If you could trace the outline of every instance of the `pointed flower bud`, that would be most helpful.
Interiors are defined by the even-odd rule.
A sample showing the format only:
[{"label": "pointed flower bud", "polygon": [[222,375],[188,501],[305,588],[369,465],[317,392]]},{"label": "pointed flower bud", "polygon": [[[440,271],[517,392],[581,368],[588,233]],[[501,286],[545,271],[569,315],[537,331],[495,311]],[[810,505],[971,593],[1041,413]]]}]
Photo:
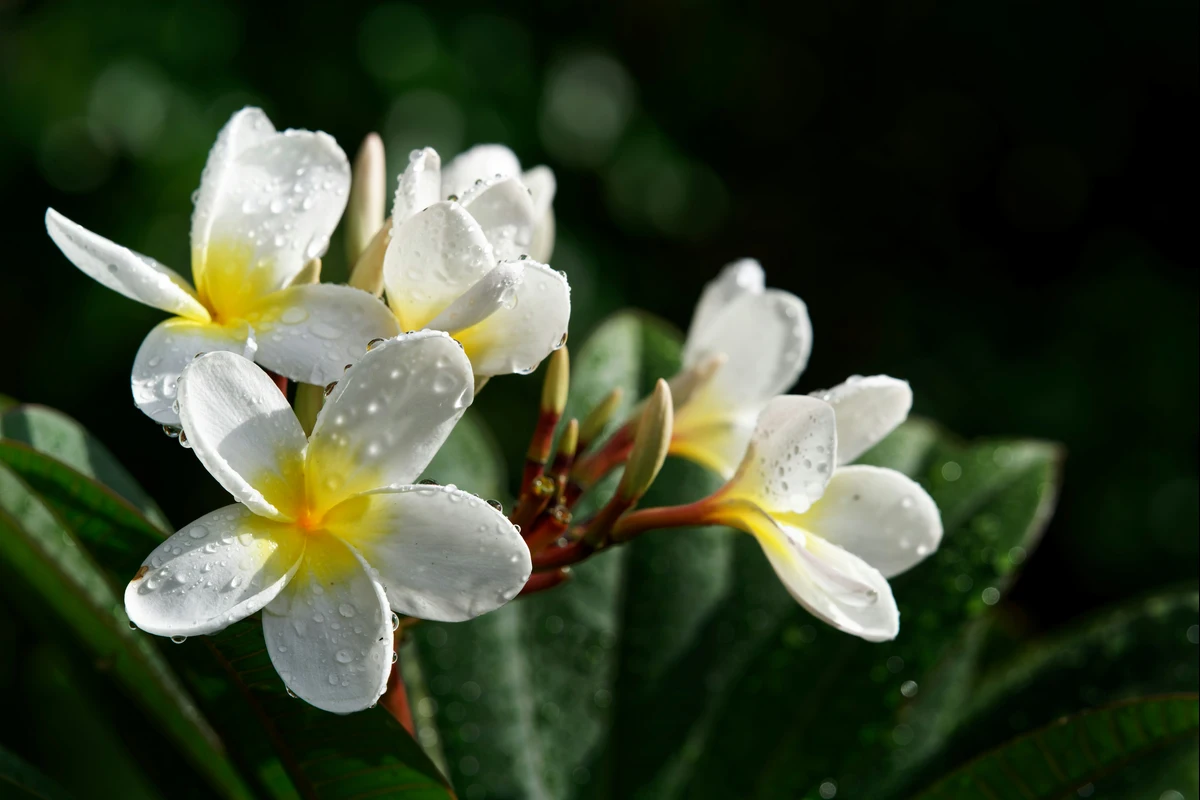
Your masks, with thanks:
[{"label": "pointed flower bud", "polygon": [[569,359],[568,350],[565,346],[551,353],[542,391],[540,411],[552,414],[560,418],[566,404],[569,386]]},{"label": "pointed flower bud", "polygon": [[348,263],[355,264],[383,224],[386,204],[386,170],[384,144],[378,134],[370,133],[365,138],[356,156],[353,168],[351,190],[346,212],[346,243]]},{"label": "pointed flower bud", "polygon": [[579,449],[584,449],[599,437],[616,412],[623,398],[623,391],[619,386],[609,392],[589,413],[584,419],[579,428]]},{"label": "pointed flower bud", "polygon": [[571,419],[566,426],[560,439],[557,453],[556,460],[567,461],[572,460],[576,453],[579,440],[579,433],[580,427],[577,419]]},{"label": "pointed flower bud", "polygon": [[382,295],[384,287],[384,276],[383,271],[385,255],[391,240],[392,225],[389,217],[379,229],[353,265],[348,285],[370,293],[378,297]]},{"label": "pointed flower bud", "polygon": [[617,498],[632,504],[642,497],[652,484],[663,464],[670,445],[673,423],[673,411],[671,391],[666,381],[660,379],[647,402],[637,427],[637,433],[626,466],[617,490]]}]

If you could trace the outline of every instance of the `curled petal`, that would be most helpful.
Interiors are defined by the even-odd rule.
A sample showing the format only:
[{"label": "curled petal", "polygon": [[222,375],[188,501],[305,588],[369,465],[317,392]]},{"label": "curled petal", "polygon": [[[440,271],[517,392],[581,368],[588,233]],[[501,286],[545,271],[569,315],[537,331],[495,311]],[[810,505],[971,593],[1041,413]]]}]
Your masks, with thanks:
[{"label": "curled petal", "polygon": [[253,515],[246,507],[236,503],[207,514],[168,538],[151,553],[125,591],[125,607],[131,621],[144,631],[162,636],[188,636],[214,633],[260,610],[278,595],[294,574],[305,550],[305,538],[298,529]]},{"label": "curled petal", "polygon": [[385,689],[392,665],[393,639],[390,614],[382,587],[372,577],[362,558],[334,536],[312,536],[300,568],[285,590],[263,612],[263,633],[270,659],[287,687],[300,698],[323,710],[341,714],[364,710],[375,704]]},{"label": "curled petal", "polygon": [[287,286],[309,261],[324,254],[331,235],[346,205],[350,183],[350,165],[343,151],[327,133],[292,130],[277,132],[259,109],[244,109],[233,116],[221,133],[208,159],[197,198],[192,231],[193,269],[200,294],[225,317],[237,317],[267,295]]},{"label": "curled petal", "polygon": [[504,265],[521,267],[520,281],[511,295],[511,302],[505,302],[492,314],[477,324],[455,335],[467,352],[476,375],[491,376],[514,373],[523,374],[533,371],[546,356],[565,343],[570,315],[570,288],[564,275],[545,265],[529,260],[520,260]]},{"label": "curled petal", "polygon": [[415,330],[424,327],[444,309],[478,282],[495,264],[493,251],[479,223],[458,203],[438,202],[418,213],[395,228],[384,258],[384,278],[388,302],[399,321],[402,329]]},{"label": "curled petal", "polygon": [[213,352],[195,359],[183,371],[179,386],[180,416],[186,438],[201,462],[221,485],[256,514],[278,520],[296,520],[303,509],[305,435],[288,402],[274,382],[256,364],[229,352]]},{"label": "curled petal", "polygon": [[534,204],[537,219],[532,242],[529,247],[529,256],[535,260],[544,263],[550,262],[555,242],[555,217],[552,204],[556,191],[556,180],[552,170],[545,166],[537,166],[524,173],[521,180],[529,190]]},{"label": "curled petal", "polygon": [[406,168],[399,178],[393,204],[393,228],[397,227],[417,213],[444,198],[441,195],[441,182],[440,157],[431,147],[412,151]]},{"label": "curled petal", "polygon": [[885,375],[866,377],[852,377],[845,382],[828,390],[810,393],[833,406],[837,419],[838,441],[838,464],[843,465],[853,461],[880,441],[906,419],[912,404],[912,392],[908,383]]},{"label": "curled petal", "polygon": [[429,329],[446,331],[452,335],[478,324],[506,305],[516,302],[516,293],[524,278],[524,268],[517,262],[500,263],[426,325]]},{"label": "curled petal", "polygon": [[930,496],[914,481],[894,470],[861,465],[837,468],[820,500],[796,520],[797,524],[860,558],[889,578],[904,572],[934,552],[939,546],[943,530],[938,508]]},{"label": "curled petal", "polygon": [[206,322],[212,317],[197,298],[192,288],[182,276],[151,258],[137,253],[83,228],[52,209],[47,209],[45,223],[50,237],[65,255],[82,271],[105,286],[125,296],[153,307],[200,322]]},{"label": "curled petal", "polygon": [[529,190],[515,176],[486,182],[469,190],[459,199],[463,206],[481,226],[494,251],[496,258],[501,260],[514,259],[529,253],[538,219]]},{"label": "curled petal", "polygon": [[462,349],[444,332],[420,331],[383,342],[365,354],[342,376],[319,414],[309,441],[306,472],[309,509],[318,517],[343,500],[357,494],[389,486],[411,484],[421,474],[473,399],[474,380],[469,362]]},{"label": "curled petal", "polygon": [[377,338],[390,338],[399,333],[395,317],[383,303],[369,293],[351,287],[328,284],[313,284],[292,287],[269,295],[245,316],[256,331],[259,346],[257,361],[267,368],[289,379],[311,384],[324,385],[340,377],[345,366],[361,357],[368,342]]},{"label": "curled petal", "polygon": [[464,621],[494,609],[516,596],[532,572],[529,551],[516,528],[502,514],[477,497],[450,486],[407,486],[363,495],[344,501],[329,512],[324,523],[330,531],[353,542],[370,564],[378,570],[392,608],[402,614],[442,621]]},{"label": "curled petal", "polygon": [[802,513],[820,498],[832,472],[836,456],[836,424],[833,409],[827,404],[812,397],[788,395],[777,397],[768,404],[760,415],[749,445],[736,474],[724,491],[730,496],[750,501],[772,514],[779,512]]},{"label": "curled petal", "polygon": [[182,371],[198,354],[206,352],[226,351],[238,354],[246,358],[253,358],[258,347],[250,325],[239,321],[225,326],[176,317],[160,322],[144,339],[135,357],[131,378],[132,393],[137,407],[159,424],[178,426],[180,421],[176,404],[179,378]]},{"label": "curled petal", "polygon": [[476,146],[456,156],[442,171],[442,194],[443,198],[453,195],[460,197],[478,181],[520,175],[520,164],[515,154],[508,148],[502,145],[485,144]]}]

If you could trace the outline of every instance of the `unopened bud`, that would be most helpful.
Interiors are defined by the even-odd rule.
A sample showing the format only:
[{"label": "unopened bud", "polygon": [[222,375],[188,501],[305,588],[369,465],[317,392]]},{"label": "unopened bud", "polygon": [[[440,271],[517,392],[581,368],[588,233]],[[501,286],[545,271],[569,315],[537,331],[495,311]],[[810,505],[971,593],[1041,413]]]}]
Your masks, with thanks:
[{"label": "unopened bud", "polygon": [[560,417],[566,405],[569,387],[569,359],[568,350],[565,346],[551,353],[542,391],[540,409],[542,413],[550,413]]},{"label": "unopened bud", "polygon": [[571,419],[565,428],[560,438],[558,448],[556,460],[567,461],[572,460],[575,456],[578,444],[580,427],[577,419]]},{"label": "unopened bud", "polygon": [[579,434],[579,442],[584,448],[599,437],[616,412],[623,398],[623,391],[619,386],[609,392],[588,414],[580,425]]},{"label": "unopened bud", "polygon": [[391,239],[392,227],[390,217],[380,227],[353,265],[349,281],[350,286],[366,291],[378,297],[383,293],[384,285],[384,257]]},{"label": "unopened bud", "polygon": [[356,263],[383,223],[386,206],[386,169],[384,145],[378,134],[370,133],[365,138],[356,156],[353,167],[351,191],[346,210],[346,243],[348,263]]},{"label": "unopened bud", "polygon": [[670,379],[670,383],[675,409],[681,408],[701,389],[708,383],[728,358],[724,353],[718,353],[708,357],[686,370],[679,373]]},{"label": "unopened bud", "polygon": [[314,258],[305,264],[292,280],[290,285],[295,286],[320,283],[322,264],[321,258]]},{"label": "unopened bud", "polygon": [[625,502],[632,503],[641,498],[652,484],[664,462],[669,448],[673,425],[673,411],[671,390],[665,380],[659,379],[651,396],[647,401],[637,426],[637,432],[616,495]]}]

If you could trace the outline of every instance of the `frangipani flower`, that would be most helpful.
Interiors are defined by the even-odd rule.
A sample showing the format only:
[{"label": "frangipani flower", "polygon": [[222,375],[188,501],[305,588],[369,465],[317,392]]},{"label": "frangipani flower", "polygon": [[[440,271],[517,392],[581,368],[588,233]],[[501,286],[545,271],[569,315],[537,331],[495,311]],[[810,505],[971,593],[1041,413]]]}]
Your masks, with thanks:
[{"label": "frangipani flower", "polygon": [[291,285],[308,263],[322,255],[345,206],[350,177],[347,158],[333,139],[324,133],[292,130],[278,133],[260,109],[247,108],[235,113],[220,133],[208,159],[195,200],[191,232],[193,288],[182,276],[154,260],[92,233],[49,208],[45,220],[50,237],[77,267],[104,285],[128,297],[175,315],[152,329],[135,357],[131,385],[136,405],[156,422],[175,426],[180,420],[174,407],[179,373],[198,352],[227,351],[245,356],[290,379],[322,385],[336,379],[345,364],[371,339],[396,335],[396,323],[385,307],[364,291],[326,284]]},{"label": "frangipani flower", "polygon": [[[387,301],[404,331],[426,328],[450,332],[464,347],[477,377],[531,372],[547,355],[565,342],[570,313],[570,289],[564,275],[529,257],[540,217],[530,192],[516,176],[504,176],[469,182],[454,201],[443,199],[443,180],[438,153],[428,148],[411,153],[409,165],[400,177],[393,208],[391,238],[384,257],[383,272]],[[465,164],[490,163],[488,158],[472,156],[478,148],[455,161],[466,159],[452,176],[455,186],[471,173]]]},{"label": "frangipani flower", "polygon": [[869,466],[839,467],[841,436],[860,443],[875,438],[876,433],[859,430],[859,421],[874,417],[861,396],[862,413],[836,419],[832,405],[808,396],[780,396],[768,402],[758,420],[744,456],[733,477],[721,490],[699,503],[704,521],[734,527],[754,535],[790,594],[814,615],[842,630],[873,642],[893,639],[899,632],[899,614],[887,579],[906,571],[938,548],[943,528],[936,504],[918,484],[897,471]]},{"label": "frangipani flower", "polygon": [[555,220],[552,205],[556,190],[556,180],[553,171],[545,165],[539,165],[522,172],[519,159],[508,147],[497,144],[485,144],[476,146],[458,155],[441,172],[441,200],[454,196],[464,198],[479,180],[486,182],[515,176],[528,189],[535,213],[532,240],[526,251],[530,258],[540,262],[548,262],[552,254],[555,237]]},{"label": "frangipani flower", "polygon": [[251,362],[228,351],[200,355],[183,370],[179,386],[180,411],[186,437],[204,466],[239,501],[196,520],[156,547],[124,593],[129,619],[146,632],[175,638],[216,632],[262,608],[264,636],[271,661],[292,693],[325,710],[346,713],[370,707],[384,692],[393,657],[391,611],[445,622],[464,620],[497,608],[517,594],[532,571],[529,552],[515,527],[489,504],[452,486],[412,485],[473,399],[473,374],[462,350],[443,332],[424,331],[381,342],[347,370],[325,403],[307,440],[289,405],[269,377]]},{"label": "frangipani flower", "polygon": [[760,413],[771,399],[790,389],[806,366],[812,347],[812,329],[805,304],[797,297],[783,290],[766,289],[763,270],[757,261],[745,259],[727,265],[716,279],[706,286],[693,316],[683,351],[683,371],[671,381],[676,403],[671,453],[697,462],[728,478],[735,473]]}]

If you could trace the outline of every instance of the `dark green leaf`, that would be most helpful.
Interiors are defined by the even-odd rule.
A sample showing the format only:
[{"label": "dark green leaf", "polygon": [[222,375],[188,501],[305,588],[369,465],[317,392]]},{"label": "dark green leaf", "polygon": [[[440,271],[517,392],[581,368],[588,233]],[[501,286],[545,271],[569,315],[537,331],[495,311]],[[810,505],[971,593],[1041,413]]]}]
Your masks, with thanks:
[{"label": "dark green leaf", "polygon": [[921,793],[914,800],[995,800],[999,798],[1026,798],[1030,800],[1060,798],[1077,789],[1093,784],[1108,774],[1125,770],[1170,744],[1195,738],[1200,730],[1200,705],[1196,694],[1138,698],[1101,709],[1082,712],[1015,739],[975,759]]},{"label": "dark green leaf", "polygon": [[7,798],[37,800],[69,800],[69,795],[59,786],[13,754],[0,747],[0,796]]},{"label": "dark green leaf", "polygon": [[990,672],[971,693],[971,702],[964,705],[952,729],[944,731],[939,741],[945,743],[936,756],[910,775],[903,773],[894,776],[896,786],[912,788],[1012,736],[1040,727],[1058,717],[1078,710],[1145,695],[1192,691],[1200,682],[1200,654],[1187,632],[1197,624],[1200,595],[1191,589],[1155,595],[1102,613],[1077,628],[1034,643]]},{"label": "dark green leaf", "polygon": [[422,476],[443,484],[453,483],[459,488],[487,499],[498,499],[504,496],[507,480],[504,462],[491,432],[473,410],[469,410],[455,427]]},{"label": "dark green leaf", "polygon": [[63,521],[8,467],[0,464],[0,551],[0,555],[29,586],[29,601],[48,606],[111,671],[113,675],[226,797],[249,797],[249,793],[225,756],[221,743],[154,646],[141,633],[131,630],[121,602],[98,567]]},{"label": "dark green leaf", "polygon": [[128,501],[156,526],[166,533],[173,530],[160,509],[102,443],[77,422],[59,411],[38,405],[18,405],[0,414],[0,439],[8,439],[23,443],[69,466],[78,472],[103,484]]}]

